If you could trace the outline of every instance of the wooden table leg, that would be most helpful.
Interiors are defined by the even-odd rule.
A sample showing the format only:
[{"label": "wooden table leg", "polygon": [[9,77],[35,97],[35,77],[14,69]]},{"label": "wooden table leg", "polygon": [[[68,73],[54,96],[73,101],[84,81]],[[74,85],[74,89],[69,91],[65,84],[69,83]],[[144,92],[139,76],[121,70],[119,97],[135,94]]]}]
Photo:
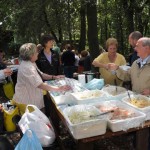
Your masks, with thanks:
[{"label": "wooden table leg", "polygon": [[82,143],[84,142],[79,141],[77,145],[77,150],[93,150],[94,148],[94,142]]},{"label": "wooden table leg", "polygon": [[149,128],[144,128],[144,129],[136,131],[136,150],[148,150],[149,142]]}]

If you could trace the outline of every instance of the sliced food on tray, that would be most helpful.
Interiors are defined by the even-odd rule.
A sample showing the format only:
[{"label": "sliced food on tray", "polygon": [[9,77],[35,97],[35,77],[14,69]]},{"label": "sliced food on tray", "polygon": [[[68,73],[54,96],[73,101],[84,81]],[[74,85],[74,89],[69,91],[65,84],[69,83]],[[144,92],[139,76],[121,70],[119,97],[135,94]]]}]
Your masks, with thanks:
[{"label": "sliced food on tray", "polygon": [[103,112],[111,111],[112,112],[111,115],[110,120],[122,120],[123,119],[135,117],[135,115],[134,111],[123,108],[121,108],[117,106],[105,106],[101,105],[97,108],[101,109],[99,110]]},{"label": "sliced food on tray", "polygon": [[98,104],[98,103],[94,105],[101,111],[106,112],[104,111],[109,111],[109,110],[113,111],[110,115],[107,122],[108,122],[108,128],[109,128],[114,132],[121,131],[121,130],[125,131],[131,128],[139,127],[145,120],[146,116],[143,112],[139,111],[136,109],[126,104],[121,101],[115,100],[112,100],[108,101],[103,101]]},{"label": "sliced food on tray", "polygon": [[123,98],[122,101],[127,104],[145,113],[146,115],[145,121],[146,120],[150,120],[150,98],[146,96],[138,94],[133,95],[129,96],[131,97],[131,100],[128,96]]},{"label": "sliced food on tray", "polygon": [[131,98],[131,100],[129,102],[135,106],[139,107],[137,108],[142,108],[150,106],[150,101],[145,99],[140,98],[142,99],[138,98]]},{"label": "sliced food on tray", "polygon": [[82,107],[78,106],[80,107],[76,107],[76,109],[72,108],[74,109],[71,109],[68,115],[68,117],[70,121],[72,124],[76,124],[91,120],[92,120],[95,119],[90,116],[95,116],[99,114],[100,113],[98,109],[96,107],[90,106],[85,106],[87,107],[81,106]]},{"label": "sliced food on tray", "polygon": [[106,131],[107,122],[105,117],[100,117],[102,118],[96,117],[90,117],[92,116],[96,116],[100,114],[100,112],[95,106],[87,105],[76,105],[74,106],[73,106],[66,108],[63,110],[63,114],[65,118],[66,122],[71,133],[75,139],[80,139],[84,138],[89,137],[100,135],[105,133]]},{"label": "sliced food on tray", "polygon": [[107,97],[107,95],[104,91],[100,90],[92,90],[88,91],[88,90],[86,91],[71,93],[71,95],[74,100],[76,104],[85,104],[98,102],[102,100],[105,100]]},{"label": "sliced food on tray", "polygon": [[145,108],[150,106],[150,98],[147,97],[143,95],[138,94],[136,95],[131,95],[131,99],[128,97],[123,98],[123,101],[135,107],[140,108]]},{"label": "sliced food on tray", "polygon": [[79,100],[89,99],[93,98],[97,98],[103,95],[104,93],[99,90],[95,90],[91,91],[86,91],[81,93],[77,93],[79,94],[75,96],[78,97]]}]

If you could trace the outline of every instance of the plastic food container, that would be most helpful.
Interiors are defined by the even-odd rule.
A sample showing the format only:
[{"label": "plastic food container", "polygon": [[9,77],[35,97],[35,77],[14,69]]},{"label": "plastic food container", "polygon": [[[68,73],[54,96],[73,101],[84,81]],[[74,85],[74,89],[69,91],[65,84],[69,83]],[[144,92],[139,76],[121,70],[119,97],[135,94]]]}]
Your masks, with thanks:
[{"label": "plastic food container", "polygon": [[[122,87],[119,86],[107,85],[101,89],[103,90],[102,91],[106,92],[108,96],[108,100],[121,100],[122,98],[127,96],[128,94],[126,89]],[[130,91],[129,90],[130,94],[134,93],[131,91]]]},{"label": "plastic food container", "polygon": [[57,91],[53,92],[55,91],[49,91],[50,96],[51,94],[52,100],[53,100],[55,104],[59,105],[68,104],[74,104],[74,100],[71,95],[70,97],[70,93],[76,92],[79,91],[83,91],[88,90],[84,87],[76,80],[68,78],[63,78],[65,79],[60,79],[48,81],[45,81],[45,83],[47,83],[49,85],[53,86],[58,87],[66,85],[68,85],[72,88],[70,90],[66,91],[61,91],[55,92]]},{"label": "plastic food container", "polygon": [[128,96],[123,98],[122,101],[131,106],[142,112],[146,114],[146,116],[145,120],[150,120],[150,98],[147,97],[143,95],[137,94],[139,95],[132,95],[130,96],[132,101],[132,102],[131,104],[130,100]]},{"label": "plastic food container", "polygon": [[[77,105],[75,106],[69,107],[64,109],[63,113],[67,123],[69,129],[71,133],[75,139],[80,139],[95,136],[105,134],[106,130],[107,122],[105,118],[104,119],[96,117],[95,118],[91,118],[86,120],[82,119],[85,117],[82,115],[86,115],[86,112],[94,112],[94,114],[98,114],[100,113],[98,109],[95,108],[97,107],[85,105]],[[78,122],[75,117],[76,122],[75,120],[74,124],[71,120],[70,115],[71,115],[76,112],[78,115],[75,114],[74,115],[76,116],[73,116],[79,118]]]},{"label": "plastic food container", "polygon": [[101,90],[90,90],[92,91],[87,91],[79,92],[71,93],[72,97],[74,98],[75,104],[85,104],[99,102],[102,100],[106,100],[107,96],[105,92]]},{"label": "plastic food container", "polygon": [[[146,116],[143,112],[141,112],[134,108],[126,104],[121,101],[116,100],[112,100],[110,101],[104,101],[95,105],[98,108],[102,111],[105,111],[114,110],[111,117],[109,118],[108,119],[107,124],[109,129],[114,132],[121,131],[125,131],[131,128],[139,127],[145,120]],[[119,110],[119,111],[117,110],[118,108]],[[118,111],[115,111],[116,110]]]}]

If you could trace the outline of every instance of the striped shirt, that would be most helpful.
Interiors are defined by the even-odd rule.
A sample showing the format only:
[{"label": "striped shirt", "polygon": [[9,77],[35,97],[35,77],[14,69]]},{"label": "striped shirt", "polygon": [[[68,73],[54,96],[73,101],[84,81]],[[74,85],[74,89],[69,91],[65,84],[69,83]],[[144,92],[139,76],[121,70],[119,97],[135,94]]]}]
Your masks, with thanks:
[{"label": "striped shirt", "polygon": [[17,83],[15,87],[15,94],[13,98],[17,103],[27,104],[31,104],[35,105],[40,109],[44,107],[44,105],[42,89],[39,89],[38,86],[43,83],[43,82],[39,74],[38,73],[36,68],[37,68],[36,64],[31,62],[32,61],[22,61],[19,67],[17,79]]}]

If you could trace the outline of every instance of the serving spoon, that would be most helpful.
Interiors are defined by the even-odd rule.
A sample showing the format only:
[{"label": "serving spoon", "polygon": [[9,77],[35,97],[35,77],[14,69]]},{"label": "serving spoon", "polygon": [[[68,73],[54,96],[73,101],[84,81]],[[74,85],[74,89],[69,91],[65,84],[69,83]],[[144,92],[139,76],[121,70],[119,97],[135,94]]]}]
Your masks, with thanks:
[{"label": "serving spoon", "polygon": [[103,112],[97,115],[90,115],[90,117],[96,117],[106,114],[114,112],[114,110],[108,110],[110,111]]}]

